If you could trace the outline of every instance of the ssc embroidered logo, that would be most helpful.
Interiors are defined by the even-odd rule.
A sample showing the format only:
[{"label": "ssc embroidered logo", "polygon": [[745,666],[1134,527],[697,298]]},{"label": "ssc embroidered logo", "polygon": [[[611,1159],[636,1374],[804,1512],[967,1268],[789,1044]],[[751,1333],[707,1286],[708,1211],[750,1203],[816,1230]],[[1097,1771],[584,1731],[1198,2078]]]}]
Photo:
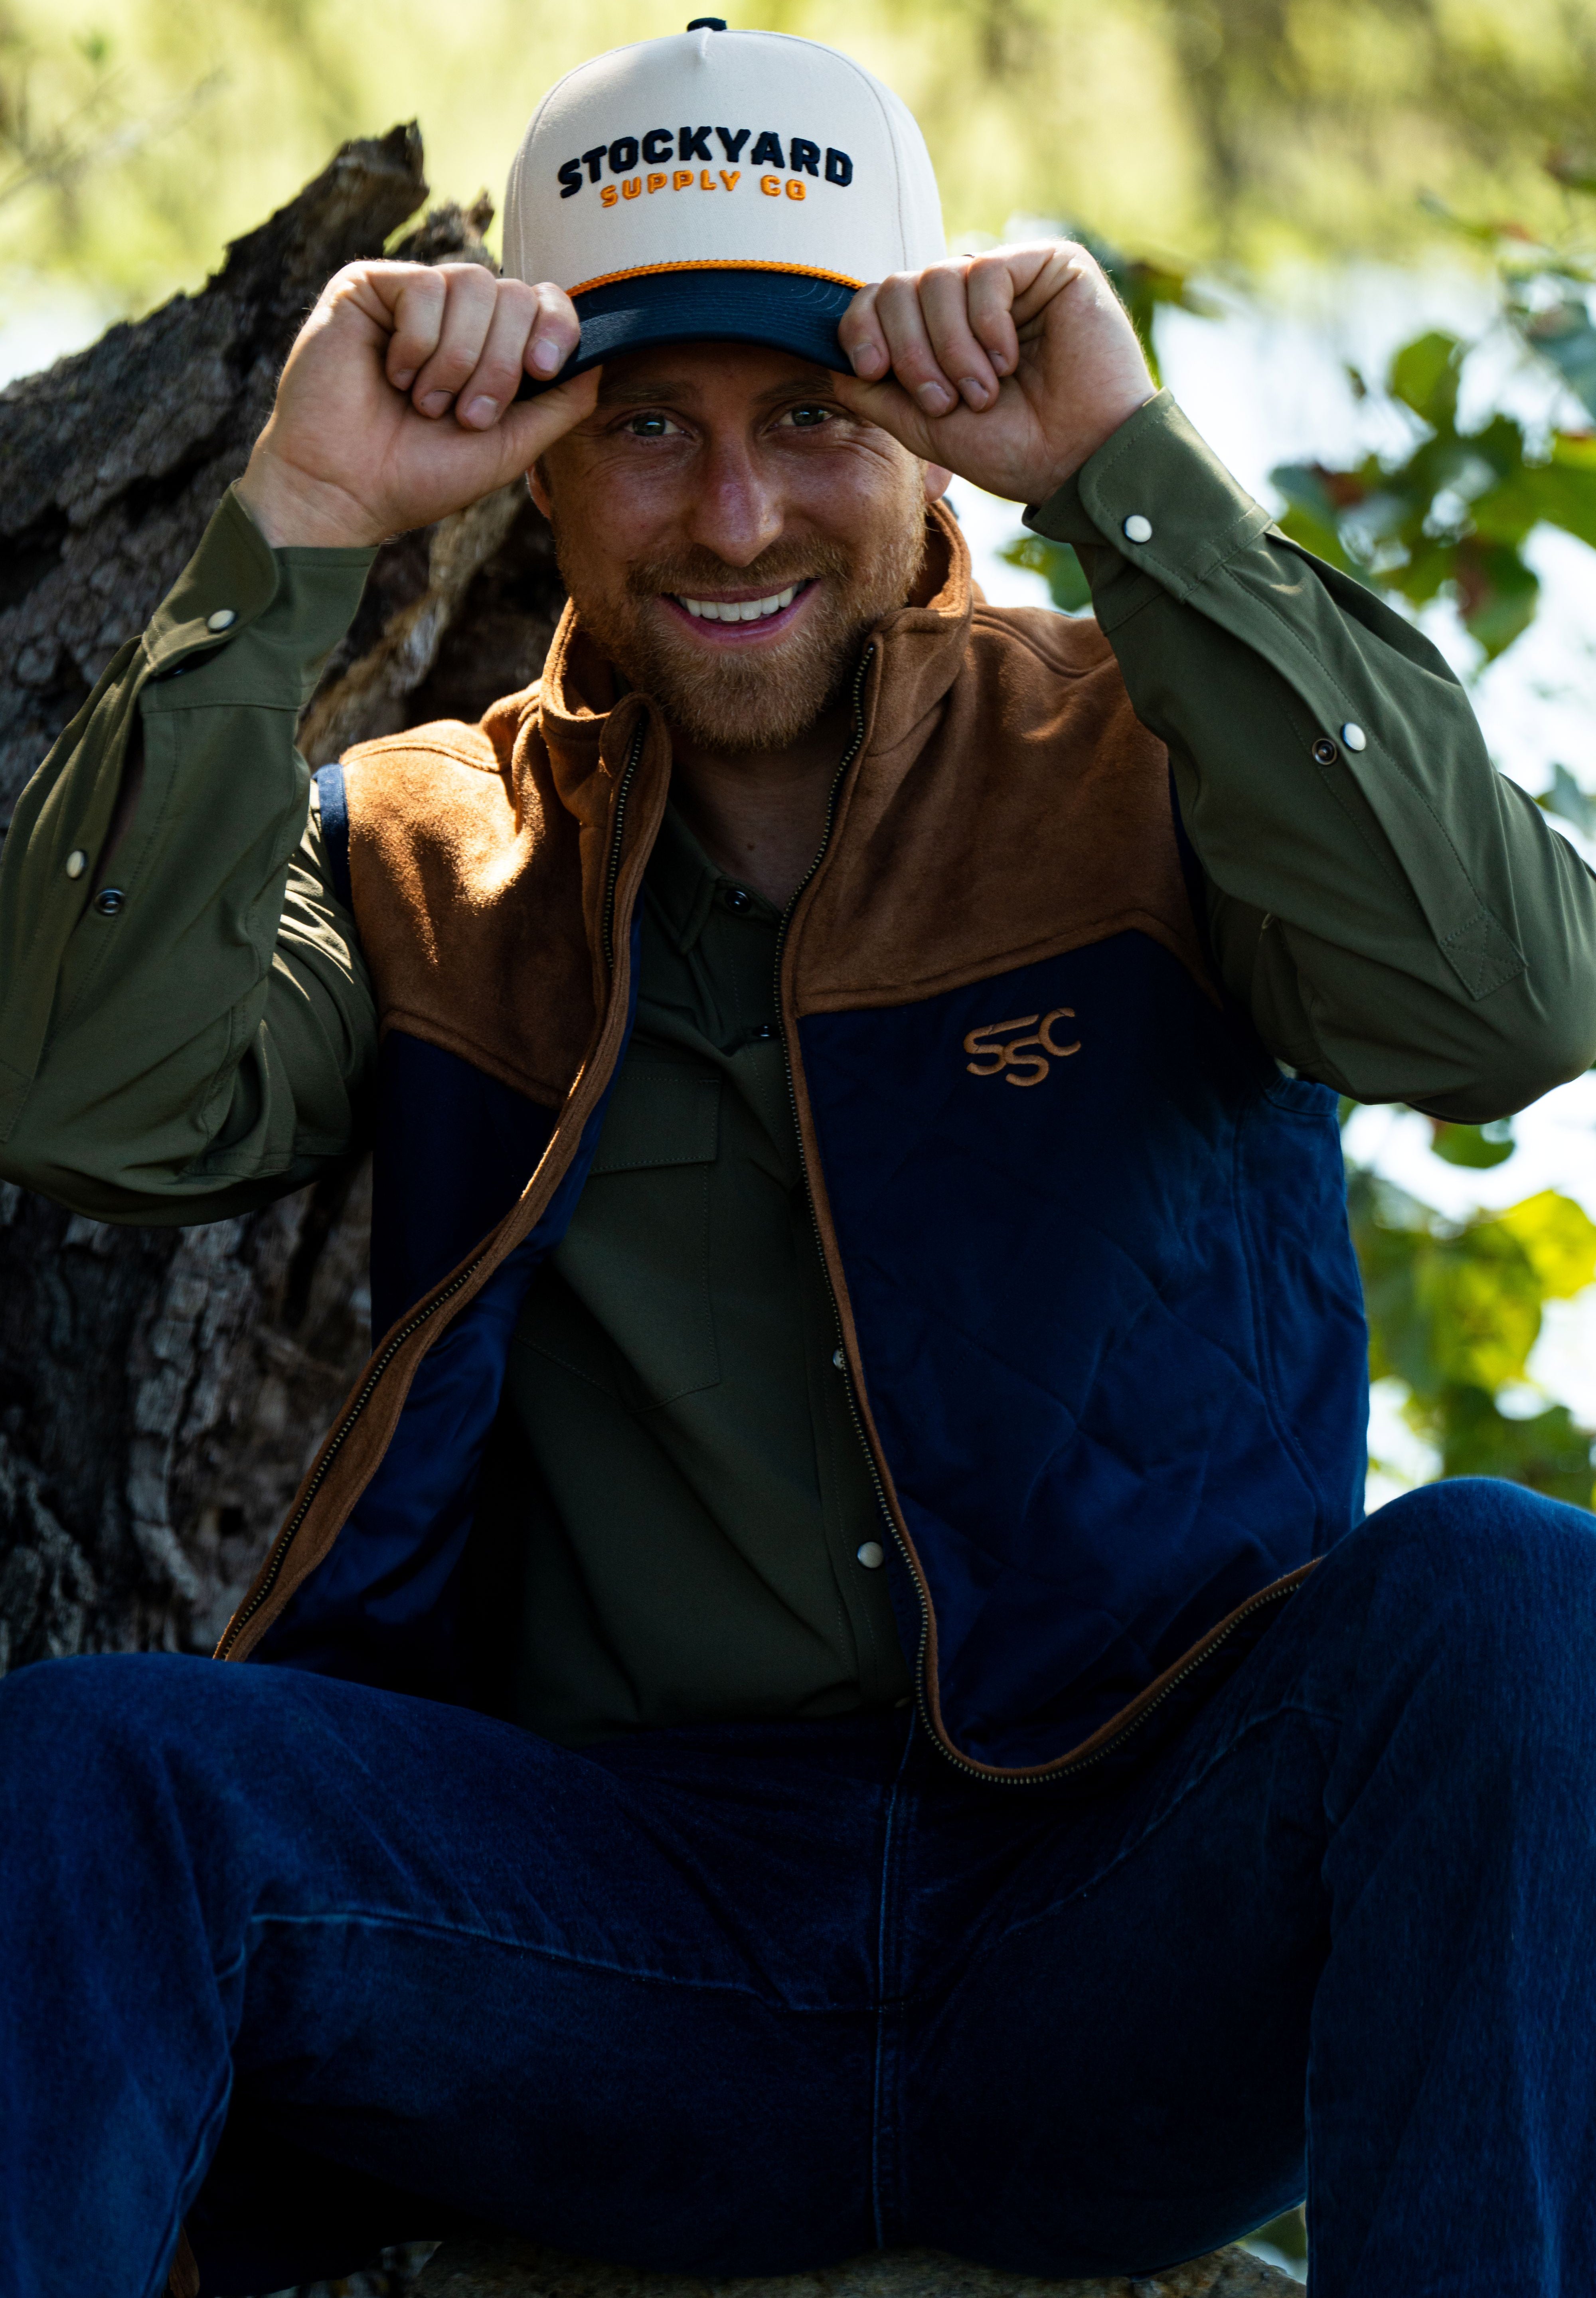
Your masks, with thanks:
[{"label": "ssc embroidered logo", "polygon": [[[1047,1055],[1060,1060],[1080,1051],[1080,1040],[1060,1044],[1051,1033],[1054,1023],[1063,1018],[1075,1019],[1073,1008],[1059,1007],[1042,1016],[1035,1014],[974,1028],[962,1040],[964,1052],[974,1057],[966,1065],[971,1075],[985,1078],[1003,1075],[1009,1085],[1029,1088],[1041,1083],[1052,1066]],[[1014,1030],[1032,1034],[1010,1037]]]}]

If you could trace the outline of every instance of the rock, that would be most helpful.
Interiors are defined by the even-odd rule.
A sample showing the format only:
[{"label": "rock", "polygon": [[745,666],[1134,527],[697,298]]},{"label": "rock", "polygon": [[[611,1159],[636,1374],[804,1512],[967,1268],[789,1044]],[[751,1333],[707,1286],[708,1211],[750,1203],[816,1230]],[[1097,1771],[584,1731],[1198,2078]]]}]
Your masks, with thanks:
[{"label": "rock", "polygon": [[415,2298],[1290,2298],[1302,2287],[1285,2273],[1236,2246],[1143,2277],[1062,2280],[1033,2278],[961,2261],[936,2251],[904,2249],[866,2254],[833,2267],[784,2277],[709,2279],[614,2266],[560,2253],[512,2236],[446,2241],[434,2255],[415,2287]]}]

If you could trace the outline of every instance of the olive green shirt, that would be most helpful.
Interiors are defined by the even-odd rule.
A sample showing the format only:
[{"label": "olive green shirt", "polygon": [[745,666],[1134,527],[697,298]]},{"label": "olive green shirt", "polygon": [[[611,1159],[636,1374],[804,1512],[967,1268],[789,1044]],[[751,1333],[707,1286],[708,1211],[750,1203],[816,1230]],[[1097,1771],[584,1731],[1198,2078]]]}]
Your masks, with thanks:
[{"label": "olive green shirt", "polygon": [[545,1736],[572,1741],[624,1725],[832,1715],[906,1700],[911,1690],[882,1569],[889,1539],[837,1357],[839,1335],[803,1181],[773,993],[780,914],[765,898],[717,873],[672,808],[646,873],[637,1021],[583,1194],[566,1236],[531,1288],[514,1338],[492,1489],[520,1612],[509,1711]]},{"label": "olive green shirt", "polygon": [[[885,1605],[886,1573],[857,1560],[881,1532],[840,1379],[826,1378],[836,1334],[803,1197],[768,990],[775,923],[763,904],[738,910],[677,823],[649,871],[640,1024],[571,1232],[526,1302],[484,1491],[484,1531],[515,1566],[510,1711],[558,1738],[728,1715],[823,1715],[902,1699],[906,1681]],[[1401,1100],[1463,1121],[1503,1115],[1588,1066],[1596,1054],[1596,882],[1526,795],[1494,773],[1463,692],[1433,648],[1369,592],[1291,548],[1160,393],[1028,523],[1079,548],[1137,714],[1167,744],[1221,976],[1280,1062],[1363,1101]],[[171,1224],[229,1218],[311,1180],[366,1136],[377,1035],[371,989],[351,921],[333,890],[293,728],[319,665],[353,617],[370,553],[270,550],[231,494],[144,638],[123,649],[21,798],[0,864],[0,1174],[103,1220]],[[96,867],[136,734],[142,737],[143,788],[106,885]]]}]

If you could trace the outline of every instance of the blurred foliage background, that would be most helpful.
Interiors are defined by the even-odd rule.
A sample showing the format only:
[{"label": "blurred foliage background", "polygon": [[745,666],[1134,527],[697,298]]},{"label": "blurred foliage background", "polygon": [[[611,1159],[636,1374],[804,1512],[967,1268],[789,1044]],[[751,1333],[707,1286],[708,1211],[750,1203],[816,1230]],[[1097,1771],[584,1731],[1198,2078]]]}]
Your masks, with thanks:
[{"label": "blurred foliage background", "polygon": [[[1125,247],[1259,266],[1292,252],[1413,252],[1446,227],[1427,201],[1554,233],[1564,220],[1565,186],[1542,165],[1550,151],[1577,178],[1596,123],[1596,12],[1586,0],[726,0],[730,20],[835,41],[889,79],[919,113],[939,166],[950,232],[997,231],[1020,209],[1081,217]],[[221,244],[291,194],[339,139],[420,116],[435,182],[460,198],[499,182],[532,103],[557,74],[602,46],[680,28],[691,10],[643,0],[589,0],[581,10],[531,0],[0,0],[0,223],[11,251],[36,265],[73,265],[145,303],[211,266]]]},{"label": "blurred foliage background", "polygon": [[[1482,668],[1519,644],[1541,605],[1533,539],[1550,528],[1596,547],[1596,0],[724,0],[731,20],[834,41],[893,82],[920,115],[939,167],[950,237],[969,246],[1004,234],[1018,215],[1063,219],[1093,237],[1151,343],[1161,310],[1207,312],[1291,266],[1462,265],[1488,290],[1484,335],[1510,340],[1552,386],[1546,420],[1499,408],[1460,414],[1460,379],[1481,338],[1419,327],[1378,373],[1351,373],[1352,392],[1385,411],[1381,451],[1282,464],[1272,476],[1286,531],[1421,617],[1454,612]],[[436,189],[461,200],[498,186],[530,108],[556,75],[605,45],[680,29],[688,8],[596,0],[579,11],[538,0],[0,0],[0,292],[15,303],[50,282],[84,294],[104,318],[145,308],[215,267],[224,244],[288,197],[342,138],[419,116]],[[1439,1473],[1505,1474],[1584,1506],[1592,1501],[1592,1433],[1535,1384],[1530,1360],[1550,1303],[1575,1298],[1596,1279],[1596,1228],[1572,1196],[1543,1188],[1508,1209],[1446,1217],[1376,1172],[1353,1170],[1350,1200],[1373,1325],[1371,1368]],[[1484,1173],[1513,1153],[1513,1128],[1435,1126],[1432,1146],[1447,1165]],[[1009,550],[1071,613],[1087,602],[1072,553],[1023,536]],[[1565,763],[1547,759],[1544,804],[1575,833],[1596,835],[1596,806]]]}]

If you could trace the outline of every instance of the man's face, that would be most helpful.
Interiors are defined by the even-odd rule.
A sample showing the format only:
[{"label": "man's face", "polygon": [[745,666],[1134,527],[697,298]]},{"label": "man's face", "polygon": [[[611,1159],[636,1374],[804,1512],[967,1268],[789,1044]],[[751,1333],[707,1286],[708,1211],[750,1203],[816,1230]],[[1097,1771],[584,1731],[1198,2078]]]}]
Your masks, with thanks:
[{"label": "man's face", "polygon": [[595,413],[550,449],[532,476],[534,497],[552,523],[560,571],[584,624],[631,684],[652,694],[674,725],[698,745],[724,752],[769,750],[793,742],[834,700],[854,665],[864,632],[907,596],[922,556],[924,503],[946,484],[882,431],[848,414],[834,395],[832,376],[785,352],[737,344],[705,343],[634,351],[607,366]]}]

